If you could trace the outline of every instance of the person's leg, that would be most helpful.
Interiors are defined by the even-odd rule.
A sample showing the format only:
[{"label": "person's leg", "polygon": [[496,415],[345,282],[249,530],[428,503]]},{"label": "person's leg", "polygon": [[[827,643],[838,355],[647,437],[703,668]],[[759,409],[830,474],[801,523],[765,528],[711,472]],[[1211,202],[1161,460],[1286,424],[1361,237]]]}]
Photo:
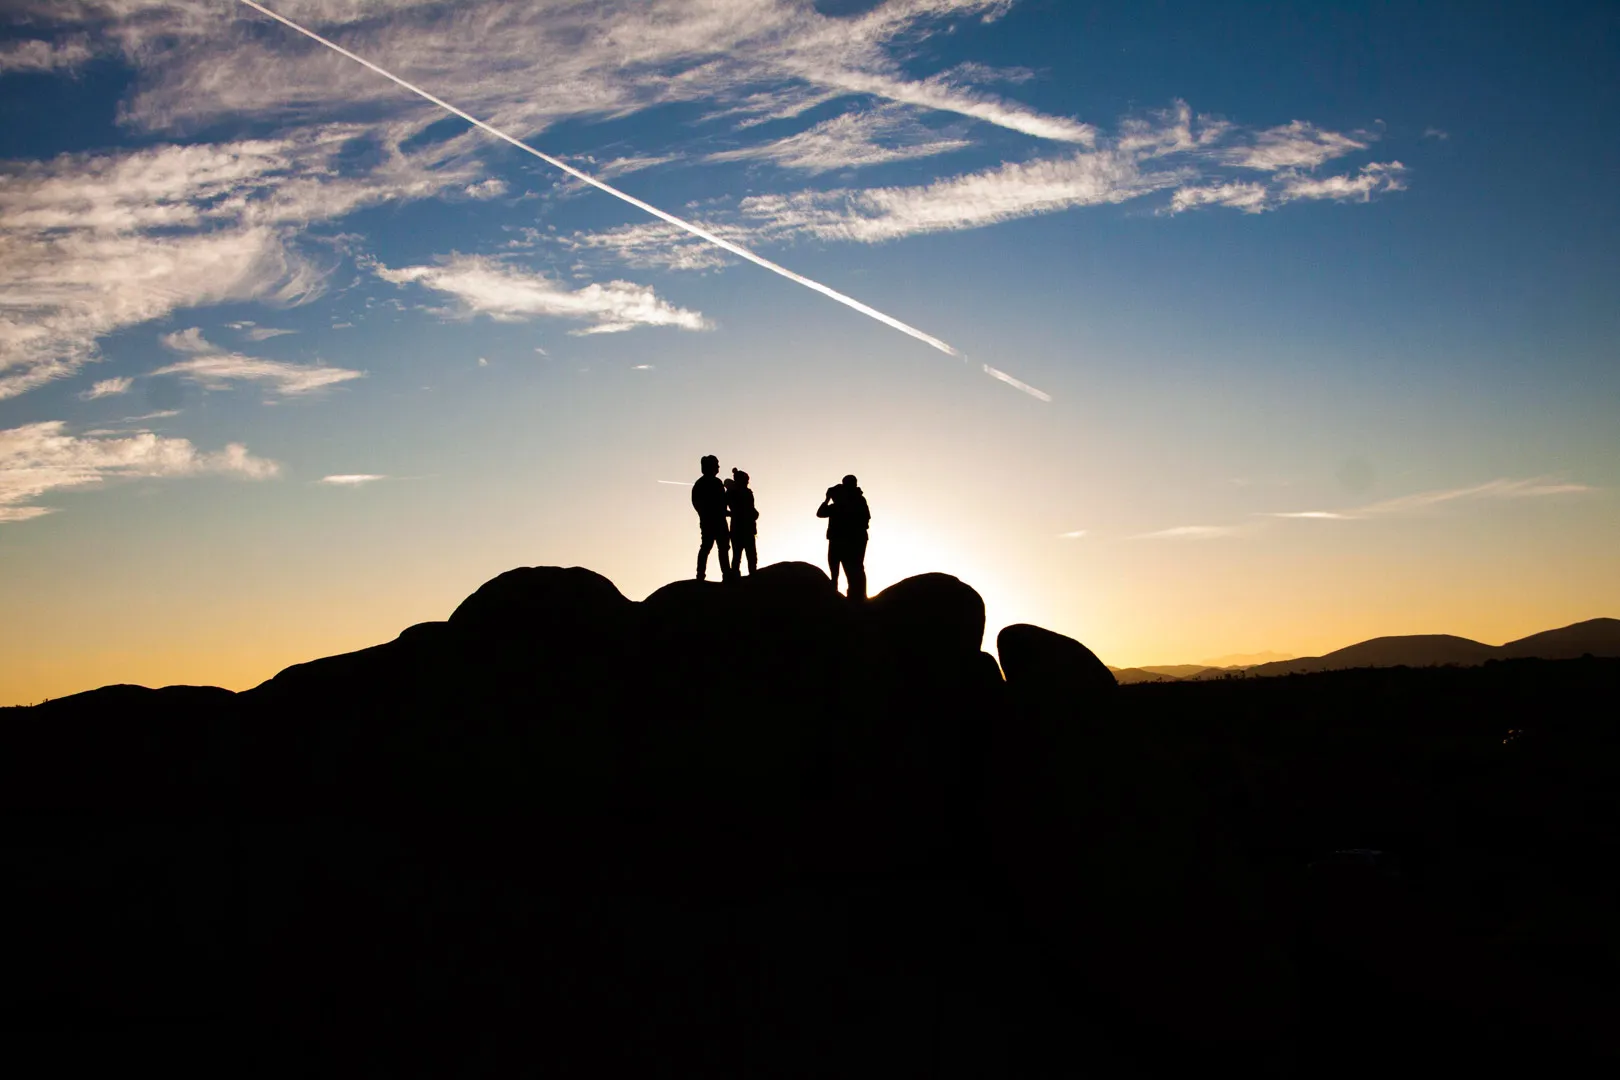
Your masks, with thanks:
[{"label": "person's leg", "polygon": [[848,595],[851,599],[866,600],[866,578],[864,562],[867,537],[864,536],[850,540],[845,555],[845,571],[848,582]]},{"label": "person's leg", "polygon": [[738,574],[743,553],[743,541],[734,535],[731,540],[732,541],[730,569],[733,576]]},{"label": "person's leg", "polygon": [[828,558],[829,574],[834,592],[837,593],[840,558],[840,554],[836,542],[829,540],[828,549]]},{"label": "person's leg", "polygon": [[[696,580],[706,580],[706,567],[709,555],[714,543],[712,535],[705,531],[702,535],[696,566]],[[722,552],[722,564],[724,558]]]},{"label": "person's leg", "polygon": [[721,530],[717,535],[716,542],[718,547],[721,570],[723,579],[730,579],[733,575],[730,561],[730,549],[729,536],[725,530]]},{"label": "person's leg", "polygon": [[748,569],[750,577],[757,571],[757,537],[750,535],[747,539],[746,546]]}]

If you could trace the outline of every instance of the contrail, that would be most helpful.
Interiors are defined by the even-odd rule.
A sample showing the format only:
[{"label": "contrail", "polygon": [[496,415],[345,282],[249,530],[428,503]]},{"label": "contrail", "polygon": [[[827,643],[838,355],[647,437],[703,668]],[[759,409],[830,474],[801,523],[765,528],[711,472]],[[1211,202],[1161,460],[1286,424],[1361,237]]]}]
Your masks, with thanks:
[{"label": "contrail", "polygon": [[[958,350],[944,341],[838,291],[769,260],[696,224],[678,217],[637,198],[519,140],[318,34],[252,0],[238,0],[243,4],[378,74],[427,101],[523,151],[576,178],[722,249],[813,290],[954,357],[963,356]],[[985,364],[986,373],[1044,401],[1051,401],[1050,396]]]}]

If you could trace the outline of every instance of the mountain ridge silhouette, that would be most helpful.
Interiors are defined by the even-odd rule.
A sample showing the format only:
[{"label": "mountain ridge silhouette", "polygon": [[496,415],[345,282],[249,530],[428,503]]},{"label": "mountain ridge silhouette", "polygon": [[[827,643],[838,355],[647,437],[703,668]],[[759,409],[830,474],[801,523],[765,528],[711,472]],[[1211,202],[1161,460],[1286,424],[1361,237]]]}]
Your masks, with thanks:
[{"label": "mountain ridge silhouette", "polygon": [[1453,635],[1387,635],[1361,641],[1326,654],[1245,665],[1142,665],[1126,668],[1109,667],[1122,686],[1142,682],[1201,680],[1239,674],[1260,677],[1361,668],[1475,665],[1503,659],[1575,659],[1587,655],[1599,657],[1620,657],[1620,619],[1600,617],[1533,634],[1496,646]]}]

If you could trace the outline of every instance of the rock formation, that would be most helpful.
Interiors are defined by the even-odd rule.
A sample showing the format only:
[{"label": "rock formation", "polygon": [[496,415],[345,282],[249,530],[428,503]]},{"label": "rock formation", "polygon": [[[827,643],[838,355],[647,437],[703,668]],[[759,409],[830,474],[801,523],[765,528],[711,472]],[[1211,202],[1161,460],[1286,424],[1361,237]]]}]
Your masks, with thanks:
[{"label": "rock formation", "polygon": [[[266,1073],[316,1069],[509,1074],[515,1065],[572,1072],[770,1074],[1000,1075],[1230,1068],[1282,1073],[1301,1024],[1294,941],[1276,889],[1238,834],[1247,789],[1185,718],[1144,726],[1125,713],[1112,675],[1083,644],[1031,625],[1008,626],[998,637],[1001,665],[983,650],[984,606],[975,590],[947,574],[912,577],[858,606],[840,599],[818,567],[786,562],[734,583],[675,582],[634,603],[584,568],[518,568],[487,582],[442,622],[417,624],[386,644],[291,667],[254,689],[108,687],[6,715],[0,764],[16,928],[0,983],[0,1014],[12,1029],[152,1028],[165,1056],[238,1048],[243,1024],[278,1034],[256,1041]],[[1200,691],[1233,702],[1248,686],[1134,688],[1157,697]],[[1261,679],[1293,711],[1307,684]]]}]

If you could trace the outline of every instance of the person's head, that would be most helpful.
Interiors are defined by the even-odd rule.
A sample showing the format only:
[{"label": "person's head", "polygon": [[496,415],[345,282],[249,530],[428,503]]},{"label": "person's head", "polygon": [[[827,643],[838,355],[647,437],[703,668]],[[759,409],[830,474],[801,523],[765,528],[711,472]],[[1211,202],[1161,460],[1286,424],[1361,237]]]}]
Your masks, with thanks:
[{"label": "person's head", "polygon": [[857,478],[852,474],[844,475],[842,482],[843,487],[853,490],[857,489]]},{"label": "person's head", "polygon": [[733,478],[725,478],[722,482],[724,488],[728,491],[733,490],[736,485],[736,480]]},{"label": "person's head", "polygon": [[700,465],[703,475],[708,476],[714,476],[718,474],[719,470],[719,462],[717,456],[710,454],[701,458]]},{"label": "person's head", "polygon": [[749,481],[749,477],[747,473],[736,468],[733,468],[732,473],[733,479],[738,487],[747,488]]}]

